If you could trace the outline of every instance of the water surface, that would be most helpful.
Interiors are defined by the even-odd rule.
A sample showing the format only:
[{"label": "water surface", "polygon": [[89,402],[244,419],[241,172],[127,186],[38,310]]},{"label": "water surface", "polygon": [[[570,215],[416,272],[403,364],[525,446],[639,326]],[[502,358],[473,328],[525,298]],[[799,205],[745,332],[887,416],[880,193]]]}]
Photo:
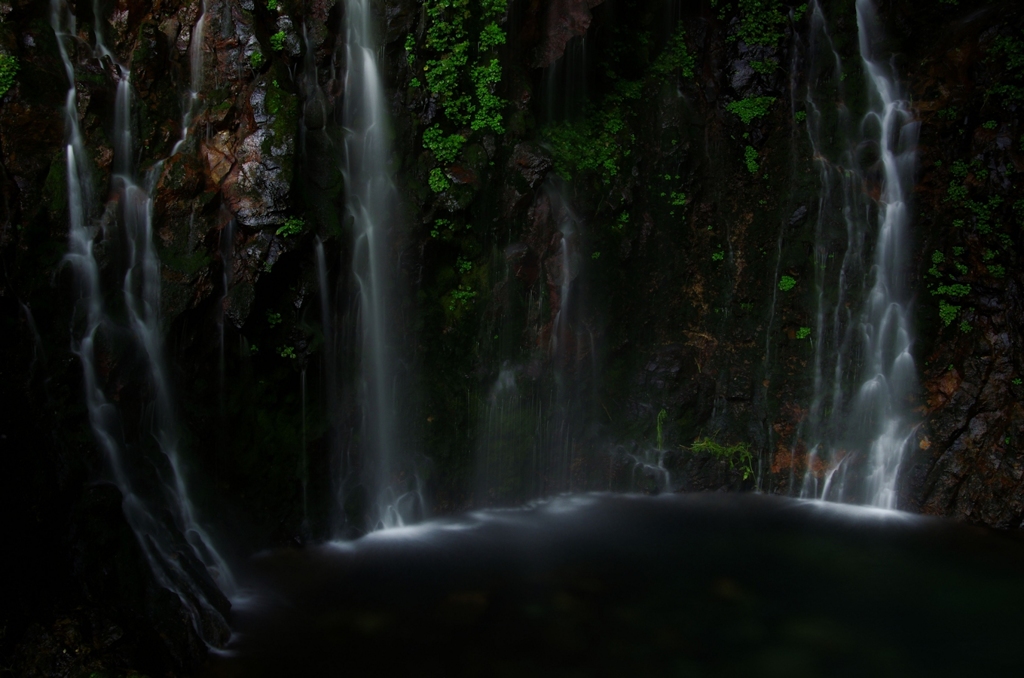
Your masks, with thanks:
[{"label": "water surface", "polygon": [[353,675],[479,676],[674,675],[697,676],[832,676],[1005,675],[1018,664],[1024,625],[1024,543],[1014,536],[898,512],[754,495],[697,494],[650,497],[598,494],[562,497],[519,509],[482,511],[455,518],[377,532],[356,541],[261,555],[251,567],[252,600],[235,611],[235,635],[227,653],[212,659],[208,676]]}]

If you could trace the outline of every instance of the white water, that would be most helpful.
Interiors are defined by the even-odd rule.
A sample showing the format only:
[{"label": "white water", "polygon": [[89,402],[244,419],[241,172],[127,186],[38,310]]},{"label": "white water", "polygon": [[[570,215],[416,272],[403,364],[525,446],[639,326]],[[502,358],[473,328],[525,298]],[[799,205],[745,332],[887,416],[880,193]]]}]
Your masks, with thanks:
[{"label": "white water", "polygon": [[199,97],[203,83],[203,49],[207,12],[207,0],[202,0],[200,14],[195,25],[192,30],[188,49],[190,70],[190,87],[184,98],[182,106],[183,112],[181,138],[172,149],[171,156],[176,155],[188,139],[190,127],[199,105]]},{"label": "white water", "polygon": [[[807,99],[808,129],[822,176],[815,254],[818,309],[815,325],[814,396],[807,421],[801,432],[808,441],[808,469],[801,484],[801,496],[896,508],[898,478],[904,450],[916,427],[910,404],[918,386],[913,358],[912,295],[906,284],[907,256],[912,245],[912,217],[908,201],[913,188],[918,128],[908,101],[903,98],[892,68],[879,60],[876,44],[883,36],[871,0],[857,0],[859,45],[870,107],[857,126],[851,125],[842,83],[843,66],[829,39],[824,16],[817,2],[812,3],[812,59],[825,59],[835,64],[831,74],[826,66],[813,69]],[[825,146],[827,120],[836,126],[835,134],[847,142],[835,158]],[[844,245],[830,231],[830,214],[841,211],[845,232]],[[836,104],[822,101],[822,82],[830,82],[836,89]],[[833,262],[837,243],[844,247],[842,264],[837,268]],[[848,309],[854,300],[862,305],[859,314]],[[880,176],[880,186],[871,185]]]},{"label": "white water", "polygon": [[[153,240],[151,187],[163,166],[159,162],[142,182],[137,180],[136,152],[132,131],[132,103],[130,69],[115,62],[119,76],[115,99],[113,191],[120,225],[124,230],[126,266],[121,290],[131,334],[146,361],[149,385],[149,431],[169,465],[169,477],[162,477],[162,497],[141,497],[132,479],[150,465],[125,442],[117,408],[105,397],[96,368],[96,341],[105,328],[115,329],[115,322],[106,311],[94,246],[101,231],[90,222],[96,205],[92,190],[93,180],[78,119],[74,69],[65,44],[76,36],[75,18],[60,0],[51,0],[51,20],[70,85],[65,105],[69,224],[69,251],[67,258],[74,269],[82,298],[84,329],[74,348],[82,363],[86,400],[91,426],[124,498],[123,509],[159,584],[177,593],[198,631],[209,643],[224,643],[226,626],[213,601],[211,584],[196,579],[190,560],[199,559],[221,590],[230,597],[236,590],[231,571],[196,518],[186,484],[169,381],[165,369],[160,311],[161,269]],[[96,54],[113,59],[97,31]],[[119,239],[112,234],[103,232],[104,245],[112,248]],[[174,525],[163,523],[163,510],[169,509]]]},{"label": "white water", "polygon": [[395,281],[399,272],[393,245],[398,223],[398,197],[388,162],[391,153],[385,95],[376,58],[377,46],[371,0],[346,0],[346,66],[343,123],[346,130],[344,175],[347,195],[347,209],[354,222],[353,270],[358,296],[359,351],[361,423],[360,436],[365,485],[371,496],[370,526],[387,528],[402,525],[424,507],[416,479],[403,478],[399,448],[402,424],[397,412],[400,401],[397,384],[400,378],[396,352]]}]

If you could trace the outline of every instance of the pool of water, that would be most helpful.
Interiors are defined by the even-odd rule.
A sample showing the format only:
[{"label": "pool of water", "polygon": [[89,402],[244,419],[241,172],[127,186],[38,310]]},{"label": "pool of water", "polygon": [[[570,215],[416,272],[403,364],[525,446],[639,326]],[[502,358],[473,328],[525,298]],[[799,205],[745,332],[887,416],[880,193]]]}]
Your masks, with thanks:
[{"label": "pool of water", "polygon": [[700,494],[651,497],[595,494],[562,497],[516,509],[485,511],[374,533],[355,541],[259,555],[249,566],[250,597],[235,606],[231,646],[212,657],[205,674],[211,678],[296,675],[530,676],[657,675],[712,676],[864,676],[1009,675],[1019,669],[1024,626],[1024,541],[1011,535],[898,512],[753,495]]}]

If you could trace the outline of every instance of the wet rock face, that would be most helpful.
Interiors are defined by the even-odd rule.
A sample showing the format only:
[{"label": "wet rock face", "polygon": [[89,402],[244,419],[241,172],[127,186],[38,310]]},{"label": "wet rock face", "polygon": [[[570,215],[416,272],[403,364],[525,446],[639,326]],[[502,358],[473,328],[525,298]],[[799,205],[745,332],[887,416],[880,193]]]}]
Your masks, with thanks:
[{"label": "wet rock face", "polygon": [[[931,514],[954,516],[972,523],[1018,529],[1024,520],[1024,411],[1022,405],[1024,306],[1019,258],[1024,192],[1012,177],[1023,168],[1019,149],[1009,141],[1020,119],[1016,112],[1010,113],[990,92],[1013,75],[1004,69],[992,49],[999,37],[1010,34],[993,13],[982,13],[962,33],[942,35],[938,45],[930,48],[913,76],[914,99],[922,117],[921,178],[917,193],[917,225],[921,242],[919,314],[922,327],[918,364],[922,372],[921,425],[909,451],[903,479],[903,506]],[[938,284],[961,284],[960,296],[950,297]],[[940,318],[940,303],[947,304],[947,318]]]},{"label": "wet rock face", "polygon": [[572,39],[586,34],[593,18],[590,10],[601,4],[605,0],[554,0],[546,3],[546,10],[542,10],[542,19],[543,31],[532,65],[537,68],[547,68],[563,55],[567,44]]}]

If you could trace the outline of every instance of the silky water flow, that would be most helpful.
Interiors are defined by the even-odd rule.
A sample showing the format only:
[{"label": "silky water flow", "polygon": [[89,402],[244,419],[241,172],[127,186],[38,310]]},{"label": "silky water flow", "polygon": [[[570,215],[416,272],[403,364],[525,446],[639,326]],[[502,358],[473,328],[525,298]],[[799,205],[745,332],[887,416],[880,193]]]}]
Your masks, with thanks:
[{"label": "silky water flow", "polygon": [[[94,46],[80,45],[77,52],[111,59],[117,74],[114,129],[114,167],[112,187],[116,218],[101,225],[93,218],[98,205],[78,115],[74,65],[67,47],[77,36],[75,17],[63,1],[51,0],[51,22],[69,83],[65,107],[69,240],[67,260],[74,271],[80,295],[73,347],[82,364],[86,402],[91,426],[123,498],[124,513],[159,584],[176,593],[197,632],[211,645],[224,645],[229,633],[223,616],[230,605],[226,597],[237,592],[231,570],[196,517],[187,486],[169,380],[164,361],[160,306],[160,263],[153,240],[151,188],[163,165],[158,162],[142,180],[137,177],[135,142],[132,133],[132,88],[129,68],[115,61],[103,42],[101,28],[97,23]],[[146,366],[147,390],[151,398],[145,409],[145,431],[152,436],[166,464],[159,464],[158,496],[142,496],[137,488],[139,476],[150,463],[139,457],[146,440],[133,444],[126,440],[119,409],[106,398],[97,369],[97,350],[105,339],[124,332],[106,307],[95,246],[116,247],[119,226],[126,246],[121,297],[132,342]]]},{"label": "silky water flow", "polygon": [[399,233],[399,202],[390,167],[389,115],[377,59],[377,45],[371,0],[347,0],[345,5],[346,65],[343,122],[346,134],[342,169],[346,187],[346,207],[353,223],[352,265],[357,301],[352,305],[357,316],[361,421],[358,433],[363,465],[362,483],[369,496],[369,529],[399,526],[422,515],[424,504],[417,474],[410,467],[409,443],[401,415],[403,371],[399,341],[397,301],[399,271],[396,243]]},{"label": "silky water flow", "polygon": [[[919,125],[900,89],[893,66],[881,60],[879,53],[883,35],[871,0],[856,1],[859,45],[868,109],[858,121],[846,106],[843,64],[829,37],[827,20],[818,2],[811,2],[810,71],[806,101],[809,136],[821,177],[815,248],[817,311],[811,340],[814,344],[814,392],[807,419],[798,437],[809,441],[807,471],[798,484],[801,496],[895,508],[897,483],[904,449],[917,427],[910,408],[918,385],[913,357],[912,298],[906,279],[912,237],[909,198],[913,188]],[[877,188],[877,199],[869,194]]]}]

